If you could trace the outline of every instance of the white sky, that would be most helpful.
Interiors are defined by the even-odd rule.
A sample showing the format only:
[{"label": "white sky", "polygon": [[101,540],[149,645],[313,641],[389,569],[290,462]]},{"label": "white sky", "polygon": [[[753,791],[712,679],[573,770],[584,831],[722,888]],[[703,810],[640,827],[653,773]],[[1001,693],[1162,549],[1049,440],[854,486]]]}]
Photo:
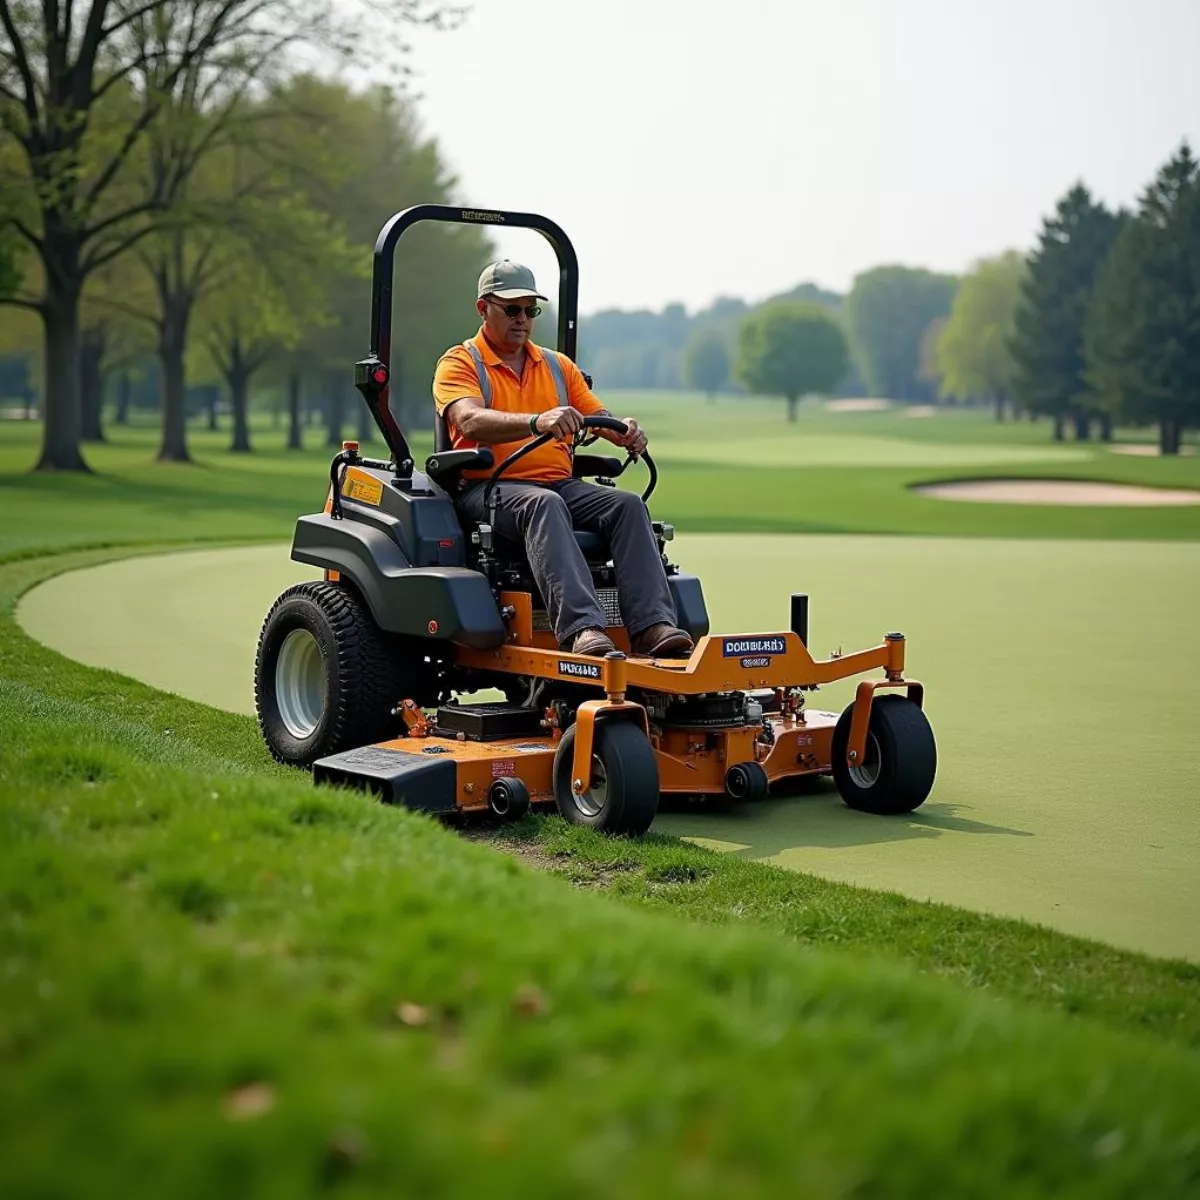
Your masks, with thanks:
[{"label": "white sky", "polygon": [[[963,272],[977,258],[1032,243],[1042,218],[1078,178],[1106,203],[1129,205],[1185,135],[1200,153],[1200,0],[761,0],[473,0],[473,10],[459,31],[415,35],[413,62],[422,118],[460,179],[460,200],[473,207],[536,210],[562,224],[580,254],[582,311],[684,302],[692,312],[723,292],[753,301],[806,280],[846,291],[856,272],[890,261]],[[525,260],[549,283],[554,256],[536,234],[518,231],[499,240],[502,255]]]}]

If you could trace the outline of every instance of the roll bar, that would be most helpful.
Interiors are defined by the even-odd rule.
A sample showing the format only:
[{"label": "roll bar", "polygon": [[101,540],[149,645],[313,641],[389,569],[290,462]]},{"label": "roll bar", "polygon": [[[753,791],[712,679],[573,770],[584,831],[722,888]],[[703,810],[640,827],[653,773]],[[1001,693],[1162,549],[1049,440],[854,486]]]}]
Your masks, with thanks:
[{"label": "roll bar", "polygon": [[392,372],[391,335],[394,257],[396,246],[404,232],[420,221],[494,225],[534,229],[554,247],[559,266],[559,284],[557,349],[574,360],[577,347],[578,299],[578,260],[570,240],[558,225],[539,214],[467,208],[436,204],[419,204],[397,213],[386,222],[377,238],[373,258],[370,354],[355,364],[355,387],[360,391],[392,455],[398,480],[411,480],[413,464],[410,448],[390,404],[390,383]]}]

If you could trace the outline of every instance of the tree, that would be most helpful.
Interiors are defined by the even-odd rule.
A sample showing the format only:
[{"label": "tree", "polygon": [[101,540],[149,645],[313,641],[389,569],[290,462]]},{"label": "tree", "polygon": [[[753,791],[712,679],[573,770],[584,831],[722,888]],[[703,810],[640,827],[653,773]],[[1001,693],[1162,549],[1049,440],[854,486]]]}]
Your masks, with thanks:
[{"label": "tree", "polygon": [[1085,321],[1084,344],[1087,380],[1099,406],[1108,415],[1137,424],[1157,422],[1162,454],[1178,454],[1182,429],[1200,425],[1200,169],[1186,142],[1164,166],[1143,195],[1136,216],[1125,223],[1105,264],[1099,270]]},{"label": "tree", "polygon": [[[46,396],[41,469],[88,469],[80,451],[79,306],[86,277],[150,233],[174,199],[174,178],[166,176],[160,189],[134,197],[120,194],[130,157],[157,119],[181,77],[204,61],[220,72],[236,70],[245,57],[269,45],[277,53],[300,39],[334,50],[352,44],[356,33],[376,56],[397,44],[393,27],[368,41],[360,27],[330,0],[95,0],[78,6],[53,0],[0,0],[0,135],[22,151],[25,173],[24,204],[5,219],[40,259],[44,287],[39,295],[19,294],[4,300],[38,311],[43,321]],[[370,8],[386,27],[403,20],[437,23],[445,15],[422,0],[387,0]],[[156,87],[135,87],[138,71],[155,80]]]},{"label": "tree", "polygon": [[1077,438],[1087,439],[1095,401],[1085,377],[1084,325],[1096,275],[1112,247],[1124,218],[1093,202],[1087,189],[1078,183],[1059,201],[1054,214],[1045,221],[1022,284],[1012,348],[1015,365],[1014,394],[1021,406],[1032,413],[1053,417],[1055,440],[1062,439],[1064,421],[1074,419]]},{"label": "tree", "polygon": [[858,275],[845,302],[845,322],[855,354],[873,394],[903,401],[935,398],[932,387],[918,378],[922,337],[932,320],[948,315],[957,285],[955,277],[903,266],[882,266]]},{"label": "tree", "polygon": [[752,393],[782,395],[787,401],[788,421],[795,421],[797,400],[802,396],[814,392],[829,393],[839,384],[848,367],[848,349],[845,337],[838,323],[819,306],[797,302],[778,302],[748,315],[740,326],[738,336],[737,373]]},{"label": "tree", "polygon": [[685,346],[683,353],[683,373],[689,385],[705,393],[711,403],[719,390],[728,382],[730,366],[729,355],[724,338],[713,329],[697,331]]},{"label": "tree", "polygon": [[1011,398],[1016,367],[1010,350],[1025,264],[1018,251],[1009,251],[1002,256],[981,262],[963,281],[955,297],[949,317],[936,343],[936,353],[941,395],[964,400],[983,398],[995,405],[996,420],[1002,420],[1005,406]]}]

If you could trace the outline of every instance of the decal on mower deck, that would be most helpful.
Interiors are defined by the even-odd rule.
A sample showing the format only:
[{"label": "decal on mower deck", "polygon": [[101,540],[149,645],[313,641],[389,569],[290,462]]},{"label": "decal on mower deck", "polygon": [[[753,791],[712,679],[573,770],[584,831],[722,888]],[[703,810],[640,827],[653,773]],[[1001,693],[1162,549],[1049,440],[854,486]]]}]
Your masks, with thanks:
[{"label": "decal on mower deck", "polygon": [[353,500],[375,506],[381,505],[383,487],[382,482],[378,480],[360,475],[348,473],[342,488],[342,495]]},{"label": "decal on mower deck", "polygon": [[558,674],[567,676],[600,680],[602,673],[601,667],[595,664],[581,663],[563,660],[558,661]]},{"label": "decal on mower deck", "polygon": [[744,657],[740,659],[740,665],[742,669],[751,668],[759,668],[771,666],[771,656],[762,656],[760,657]]},{"label": "decal on mower deck", "polygon": [[[786,653],[786,639],[780,636],[753,638],[723,638],[723,657],[739,657],[744,655],[769,656]],[[767,661],[755,661],[748,663],[744,661],[742,665],[767,665]]]},{"label": "decal on mower deck", "polygon": [[511,777],[516,774],[516,765],[514,760],[494,760],[491,765],[491,771],[493,778]]}]

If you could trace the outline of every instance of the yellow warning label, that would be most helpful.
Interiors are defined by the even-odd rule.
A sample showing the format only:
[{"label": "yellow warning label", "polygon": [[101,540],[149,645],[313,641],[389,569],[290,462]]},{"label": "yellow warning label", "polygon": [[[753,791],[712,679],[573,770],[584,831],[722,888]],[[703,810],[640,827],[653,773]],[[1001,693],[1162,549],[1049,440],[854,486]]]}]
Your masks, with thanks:
[{"label": "yellow warning label", "polygon": [[379,506],[381,502],[383,486],[380,481],[370,476],[356,472],[352,473],[348,472],[342,487],[342,495],[354,500],[374,506]]}]

